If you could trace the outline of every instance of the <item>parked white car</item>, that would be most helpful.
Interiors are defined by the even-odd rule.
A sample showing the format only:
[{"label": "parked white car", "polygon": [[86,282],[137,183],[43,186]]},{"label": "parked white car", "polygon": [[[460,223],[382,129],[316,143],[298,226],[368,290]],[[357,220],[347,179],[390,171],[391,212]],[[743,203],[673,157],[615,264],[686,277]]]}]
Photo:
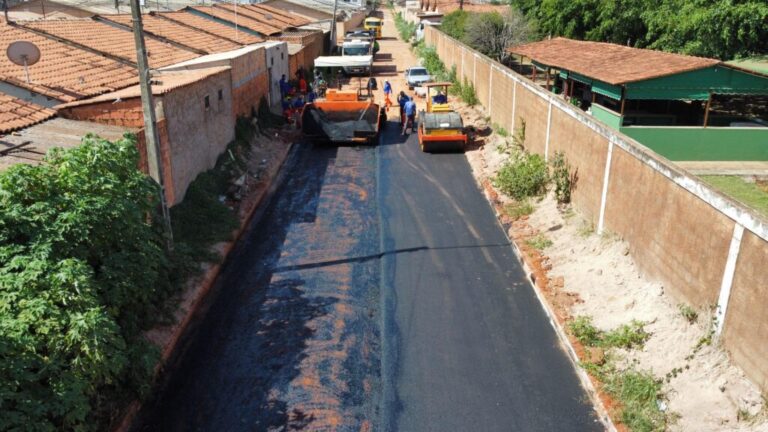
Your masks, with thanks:
[{"label": "parked white car", "polygon": [[409,88],[409,90],[413,90],[414,87],[418,87],[425,83],[432,81],[432,77],[429,73],[425,67],[420,66],[417,66],[406,69],[405,74],[405,78]]}]

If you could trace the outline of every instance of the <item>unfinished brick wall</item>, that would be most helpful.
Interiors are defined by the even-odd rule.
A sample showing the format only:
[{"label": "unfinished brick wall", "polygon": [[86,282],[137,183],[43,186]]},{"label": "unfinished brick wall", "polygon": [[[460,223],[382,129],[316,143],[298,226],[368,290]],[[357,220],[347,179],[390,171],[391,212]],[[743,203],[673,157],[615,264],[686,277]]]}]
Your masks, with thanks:
[{"label": "unfinished brick wall", "polygon": [[[226,150],[227,145],[234,139],[235,118],[233,112],[233,101],[230,70],[225,70],[202,80],[174,90],[162,96],[164,116],[167,123],[168,135],[171,139],[169,161],[172,174],[173,200],[168,199],[170,204],[176,204],[182,200],[189,185],[199,174],[214,167],[219,155]],[[205,106],[205,97],[209,99],[209,107]]]},{"label": "unfinished brick wall", "polygon": [[[528,79],[491,60],[431,27],[425,29],[425,43],[434,47],[448,68],[456,64],[458,74],[474,83],[478,97],[494,123],[512,133],[519,133],[525,123],[525,148],[551,159],[556,151],[563,151],[578,177],[573,195],[574,205],[597,227],[617,234],[629,243],[632,255],[641,270],[665,284],[665,290],[676,299],[703,309],[714,306],[725,313],[722,336],[724,345],[736,363],[764,390],[768,391],[768,331],[768,273],[764,270],[768,257],[768,220],[716,191],[663,158],[536,85]],[[734,232],[744,232],[741,244],[734,240]],[[735,268],[726,265],[730,257],[735,260]]]},{"label": "unfinished brick wall", "polygon": [[105,124],[128,127],[143,127],[143,113],[140,99],[138,97],[118,102],[111,101],[70,107],[58,110],[58,115],[61,117],[74,120],[89,121]]}]

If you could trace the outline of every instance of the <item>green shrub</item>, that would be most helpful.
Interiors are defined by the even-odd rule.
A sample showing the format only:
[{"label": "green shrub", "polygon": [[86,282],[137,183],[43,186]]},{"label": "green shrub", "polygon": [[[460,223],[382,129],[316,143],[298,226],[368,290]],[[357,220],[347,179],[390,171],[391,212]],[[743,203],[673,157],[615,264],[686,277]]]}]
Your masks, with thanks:
[{"label": "green shrub", "polygon": [[456,10],[445,15],[441,20],[440,29],[448,35],[460,41],[464,37],[467,18],[469,17],[469,13],[463,10]]},{"label": "green shrub", "polygon": [[158,352],[142,337],[142,332],[156,322],[165,299],[173,292],[169,277],[169,262],[164,249],[164,235],[157,211],[159,190],[156,184],[136,168],[139,158],[134,134],[113,143],[88,134],[80,146],[69,150],[52,149],[41,166],[17,165],[0,174],[0,370],[0,430],[106,430],[110,414],[116,410],[115,405],[146,393]]},{"label": "green shrub", "polygon": [[394,16],[395,25],[400,37],[403,41],[408,42],[412,38],[415,33],[417,27],[416,23],[405,20],[400,12],[397,12]]},{"label": "green shrub", "polygon": [[606,347],[613,347],[629,349],[634,348],[639,348],[643,346],[650,336],[650,334],[645,331],[644,327],[645,323],[634,320],[629,324],[625,324],[604,334],[602,345]]},{"label": "green shrub", "polygon": [[533,154],[523,153],[518,159],[506,163],[499,171],[494,180],[494,185],[499,188],[502,192],[516,199],[521,199],[538,195],[544,192],[547,181],[547,171],[546,164],[541,156],[537,154]]},{"label": "green shrub", "polygon": [[569,203],[571,198],[572,184],[572,179],[570,171],[570,167],[564,153],[558,151],[555,153],[551,162],[552,172],[551,176],[555,186],[554,192],[557,202],[562,204]]},{"label": "green shrub", "polygon": [[475,88],[473,84],[469,82],[465,78],[461,87],[461,97],[464,102],[469,106],[473,106],[479,103],[479,101],[476,95]]}]

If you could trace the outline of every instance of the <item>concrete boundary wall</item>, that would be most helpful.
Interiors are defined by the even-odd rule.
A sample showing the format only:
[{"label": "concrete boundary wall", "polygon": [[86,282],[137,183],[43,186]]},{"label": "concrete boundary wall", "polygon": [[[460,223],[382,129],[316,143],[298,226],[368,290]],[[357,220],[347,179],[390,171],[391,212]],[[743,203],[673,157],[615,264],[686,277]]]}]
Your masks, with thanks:
[{"label": "concrete boundary wall", "polygon": [[455,66],[458,76],[474,84],[478,98],[493,122],[514,134],[524,128],[526,149],[549,158],[556,152],[564,152],[577,176],[572,203],[602,232],[606,230],[615,233],[628,242],[634,258],[641,270],[651,277],[663,282],[668,293],[677,300],[701,309],[716,307],[715,331],[732,358],[763,391],[768,391],[768,314],[763,312],[768,304],[768,220],[754,211],[714,190],[697,178],[631,138],[616,131],[524,77],[431,27],[425,27],[425,43],[435,48],[448,69]]}]

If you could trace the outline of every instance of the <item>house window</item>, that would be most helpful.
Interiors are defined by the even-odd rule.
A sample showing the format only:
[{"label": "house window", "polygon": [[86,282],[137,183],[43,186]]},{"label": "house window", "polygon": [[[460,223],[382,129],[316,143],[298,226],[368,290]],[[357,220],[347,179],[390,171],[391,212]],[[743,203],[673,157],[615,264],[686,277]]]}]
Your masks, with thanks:
[{"label": "house window", "polygon": [[210,100],[208,95],[207,94],[204,98],[204,105],[206,110],[208,110],[210,107]]},{"label": "house window", "polygon": [[284,60],[284,53],[281,52],[281,60]]},{"label": "house window", "polygon": [[271,62],[271,66],[274,66],[274,57],[272,57],[270,58]]},{"label": "house window", "polygon": [[218,92],[218,100],[221,101],[223,100],[223,90],[219,89]]}]

